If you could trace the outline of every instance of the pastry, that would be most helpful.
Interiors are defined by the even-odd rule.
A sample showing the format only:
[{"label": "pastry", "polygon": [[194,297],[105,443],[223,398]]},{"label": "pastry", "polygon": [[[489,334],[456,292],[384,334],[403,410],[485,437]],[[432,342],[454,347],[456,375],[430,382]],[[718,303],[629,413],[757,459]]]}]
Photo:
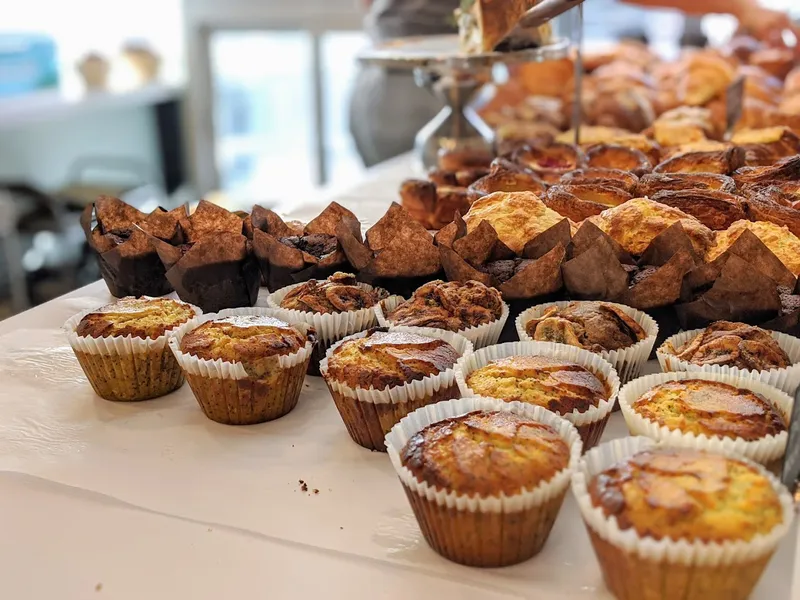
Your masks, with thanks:
[{"label": "pastry", "polygon": [[470,185],[467,191],[468,196],[471,201],[496,192],[531,192],[537,195],[542,195],[546,190],[546,184],[533,174],[524,172],[508,170],[502,167],[495,167],[489,174]]},{"label": "pastry", "polygon": [[647,199],[639,198],[627,202],[619,206],[605,211],[589,220],[621,245],[623,249],[633,255],[641,255],[653,239],[660,233],[676,222],[680,222],[692,242],[694,249],[700,256],[704,256],[707,250],[714,242],[714,233],[693,217],[678,209]]},{"label": "pastry", "polygon": [[747,229],[757,236],[778,259],[795,275],[800,275],[800,239],[791,233],[789,229],[769,222],[753,222],[745,220],[741,220],[732,224],[727,230],[718,232],[713,246],[709,249],[707,260],[712,261],[724,253],[736,240]]},{"label": "pastry", "polygon": [[[515,0],[501,3],[490,0],[465,0],[455,12],[459,33],[459,38],[461,51],[467,54],[478,54],[493,51],[507,38],[524,14],[536,4],[535,0]],[[531,44],[538,43],[545,43],[549,36],[550,29],[549,24],[531,32],[532,39],[526,41]]]},{"label": "pastry", "polygon": [[736,183],[731,177],[707,173],[650,173],[641,177],[636,189],[636,194],[642,197],[649,197],[663,190],[715,190],[727,193],[732,193],[736,191]]},{"label": "pastry", "polygon": [[545,204],[551,209],[575,222],[581,221],[594,215],[598,215],[609,207],[617,206],[631,199],[632,195],[618,187],[612,185],[591,183],[576,183],[571,184],[556,185],[549,188],[544,199]]},{"label": "pastry", "polygon": [[649,159],[639,150],[622,146],[610,144],[599,144],[586,151],[586,165],[589,167],[613,169],[617,169],[628,172],[638,176],[648,172],[653,169]]},{"label": "pastry", "polygon": [[738,323],[719,321],[706,328],[683,346],[676,348],[667,342],[659,351],[673,355],[680,360],[699,366],[719,365],[757,371],[766,371],[772,369],[782,369],[790,366],[791,362],[787,354],[769,332],[754,326]]},{"label": "pastry", "polygon": [[765,48],[755,51],[750,57],[750,65],[760,68],[771,75],[782,81],[792,70],[795,65],[795,56],[793,50],[788,48]]},{"label": "pastry", "polygon": [[620,89],[601,89],[592,97],[587,98],[583,106],[588,124],[610,127],[616,127],[637,133],[649,127],[655,119],[655,112],[648,91],[626,85]]},{"label": "pastry", "polygon": [[438,168],[444,171],[456,172],[466,169],[483,168],[487,168],[495,157],[487,150],[470,149],[454,150],[440,149],[437,159]]},{"label": "pastry", "polygon": [[549,123],[509,120],[498,125],[495,133],[498,152],[500,156],[512,155],[514,151],[524,146],[549,145],[554,141],[560,130]]},{"label": "pastry", "polygon": [[118,401],[140,401],[165,395],[180,387],[184,380],[181,370],[167,346],[167,340],[174,330],[194,318],[200,312],[189,304],[165,298],[127,297],[95,310],[85,311],[69,320],[65,326],[70,344],[82,369],[97,395],[107,400]]},{"label": "pastry", "polygon": [[696,152],[688,152],[672,157],[657,165],[653,171],[657,173],[707,173],[727,175],[732,173],[745,164],[745,151],[740,148],[733,147],[729,149],[720,151]]},{"label": "pastry", "polygon": [[485,196],[474,202],[464,218],[468,231],[473,232],[481,222],[486,221],[494,228],[500,240],[513,252],[520,254],[526,243],[542,232],[559,223],[564,217],[550,209],[532,192],[515,192],[505,193],[499,192]]},{"label": "pastry", "polygon": [[702,53],[698,52],[688,57],[685,62],[683,71],[678,81],[678,99],[684,104],[690,106],[702,106],[715,97],[723,93],[733,81],[735,76],[734,70],[726,60],[710,53]]},{"label": "pastry", "polygon": [[[769,188],[763,192],[750,193],[744,203],[746,218],[755,221],[765,221],[787,227],[791,233],[800,238],[800,210],[792,206],[789,197],[780,193],[777,197],[769,193]],[[779,203],[778,198],[784,201]]]},{"label": "pastry", "polygon": [[324,314],[356,311],[374,306],[388,294],[379,288],[360,287],[354,275],[338,272],[323,281],[311,280],[294,287],[282,297],[279,307],[284,309]]},{"label": "pastry", "polygon": [[663,190],[652,195],[650,200],[676,208],[694,217],[711,230],[722,230],[726,229],[735,222],[747,217],[738,196],[724,192],[712,190]]},{"label": "pastry", "polygon": [[777,183],[800,180],[800,155],[779,160],[776,164],[770,166],[754,167],[743,167],[737,170],[733,175],[734,180],[741,186],[752,184]]},{"label": "pastry", "polygon": [[631,194],[635,192],[639,180],[637,176],[629,172],[618,169],[600,168],[593,167],[589,168],[577,169],[562,176],[561,183],[569,185],[580,183],[591,184],[609,185],[618,187]]},{"label": "pastry", "polygon": [[472,346],[464,337],[449,332],[406,328],[391,329],[375,328],[346,338],[333,346],[321,364],[320,369],[344,423],[352,439],[365,448],[384,451],[384,435],[405,415],[423,406],[459,396],[454,377],[454,364],[465,353],[471,353]]},{"label": "pastry", "polygon": [[800,136],[794,133],[787,127],[775,127],[771,128],[751,130],[747,129],[736,132],[731,141],[745,150],[747,166],[769,166],[781,159],[800,154]]},{"label": "pastry", "polygon": [[584,165],[584,157],[582,152],[569,144],[554,143],[547,146],[532,146],[521,148],[514,153],[513,160],[523,165],[534,172],[547,183],[556,183],[563,174]]}]

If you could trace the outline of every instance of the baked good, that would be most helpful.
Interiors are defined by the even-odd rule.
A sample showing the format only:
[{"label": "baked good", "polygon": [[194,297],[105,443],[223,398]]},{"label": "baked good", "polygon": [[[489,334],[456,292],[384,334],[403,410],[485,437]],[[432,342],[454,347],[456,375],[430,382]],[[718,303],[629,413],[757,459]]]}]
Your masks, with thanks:
[{"label": "baked good", "polygon": [[651,125],[656,116],[649,90],[643,85],[637,86],[618,78],[616,86],[600,85],[594,94],[589,93],[585,94],[583,109],[588,123],[592,125],[621,128],[633,132],[640,132]]},{"label": "baked good", "polygon": [[676,146],[704,140],[708,138],[715,138],[717,133],[713,120],[711,110],[705,107],[693,106],[682,106],[665,111],[660,115],[653,124],[652,137],[662,146]]},{"label": "baked good", "polygon": [[757,371],[764,371],[772,369],[781,369],[790,366],[791,362],[787,354],[769,332],[757,327],[741,323],[719,321],[706,328],[681,347],[676,348],[667,342],[660,350],[675,356],[679,359],[698,366],[717,365]]},{"label": "baked good", "polygon": [[465,376],[466,385],[477,395],[501,399],[510,402],[516,401],[538,405],[560,415],[566,415],[574,412],[583,413],[609,399],[609,391],[605,383],[591,371],[575,363],[543,356],[513,356],[489,362],[486,366],[477,369]]},{"label": "baked good", "polygon": [[686,152],[670,158],[659,164],[652,170],[656,173],[712,173],[726,175],[731,174],[745,164],[745,151],[740,148],[734,147],[725,150],[713,151]]},{"label": "baked good", "polygon": [[467,191],[469,200],[473,201],[481,197],[497,192],[531,192],[541,196],[546,190],[546,184],[533,174],[524,172],[508,170],[502,167],[495,167],[489,174],[470,185]]},{"label": "baked good", "polygon": [[527,242],[561,221],[563,217],[546,206],[533,192],[497,192],[481,198],[473,203],[464,218],[468,232],[473,231],[481,222],[486,221],[494,228],[500,240],[515,253],[520,254]]},{"label": "baked good", "polygon": [[[490,0],[470,0],[462,3],[455,13],[458,26],[461,51],[468,54],[491,52],[507,38],[527,10],[535,5],[535,0],[513,0],[509,2],[497,2]],[[535,38],[528,43],[542,43],[549,38],[549,25],[541,28],[532,34]]]},{"label": "baked good", "polygon": [[466,169],[483,168],[487,168],[494,158],[493,154],[487,150],[475,149],[464,149],[454,150],[440,149],[437,159],[439,170],[456,172]]},{"label": "baked good", "polygon": [[727,250],[745,230],[749,230],[759,238],[781,261],[794,275],[800,275],[800,239],[791,233],[787,227],[778,225],[768,222],[753,222],[745,220],[741,220],[734,223],[726,230],[717,233],[715,244],[709,249],[707,260],[713,261]]},{"label": "baked good", "polygon": [[718,55],[707,52],[695,52],[684,59],[684,68],[678,81],[678,99],[684,104],[690,106],[702,106],[715,97],[723,93],[734,80],[735,72],[730,63]]},{"label": "baked good", "polygon": [[439,168],[433,168],[428,171],[428,180],[437,186],[450,187],[466,187],[486,175],[489,171],[488,167],[482,166],[480,167],[469,167],[454,171],[449,171]]},{"label": "baked good", "polygon": [[750,65],[758,67],[773,76],[782,81],[791,72],[795,65],[795,56],[792,49],[786,48],[771,47],[758,50],[752,53],[749,60]]},{"label": "baked good", "polygon": [[650,171],[653,166],[643,152],[637,149],[613,144],[599,144],[587,150],[586,155],[586,165],[589,167],[613,169],[617,169],[632,173],[638,176]]},{"label": "baked good", "polygon": [[618,169],[614,169],[590,167],[588,168],[577,169],[562,176],[561,183],[569,185],[579,183],[609,185],[618,187],[629,193],[633,194],[639,181],[637,176],[629,172]]},{"label": "baked good", "polygon": [[446,282],[437,280],[426,284],[416,290],[410,299],[400,304],[386,316],[387,321],[394,325],[400,325],[420,327],[428,327],[456,332],[499,321],[503,310],[503,302],[500,293],[495,289],[476,281],[458,282]]},{"label": "baked good", "polygon": [[658,384],[631,404],[632,409],[643,418],[671,430],[678,430],[685,434],[703,435],[709,437],[740,438],[746,441],[754,441],[787,430],[784,418],[772,405],[754,392],[721,382],[696,379],[688,379]]},{"label": "baked good", "polygon": [[790,198],[777,190],[778,194],[770,194],[770,189],[760,192],[750,193],[744,202],[746,217],[753,221],[767,221],[778,225],[787,227],[794,235],[800,237],[800,210],[793,207]]},{"label": "baked good", "polygon": [[800,93],[800,66],[796,66],[788,73],[784,81],[783,91],[785,95],[790,96],[795,95]]},{"label": "baked good", "polygon": [[400,189],[401,203],[413,218],[429,229],[438,230],[452,221],[456,212],[463,214],[469,209],[470,201],[465,187],[455,187],[442,185],[438,186],[429,181],[412,179],[402,182]]},{"label": "baked good", "polygon": [[549,123],[514,120],[506,120],[497,126],[495,133],[498,156],[510,156],[518,149],[526,146],[537,145],[550,145],[561,130]]},{"label": "baked good", "polygon": [[554,306],[538,317],[525,324],[525,330],[532,340],[566,344],[583,348],[596,353],[627,348],[648,337],[645,330],[631,317],[615,305],[601,302],[574,302],[563,308]]},{"label": "baked good", "polygon": [[733,175],[734,180],[741,186],[753,184],[760,184],[769,183],[769,184],[800,180],[800,155],[784,158],[771,166],[753,167],[743,167],[737,170]]},{"label": "baked good", "polygon": [[[173,349],[184,370],[188,382],[201,408],[208,418],[219,423],[233,425],[249,425],[276,419],[287,414],[296,406],[300,394],[315,338],[315,332],[306,326],[289,324],[267,309],[245,309],[211,316],[199,325],[173,340]],[[236,378],[225,377],[225,369],[241,369],[241,375]]]},{"label": "baked good", "polygon": [[338,272],[321,281],[310,280],[291,289],[282,299],[279,306],[284,309],[325,314],[354,311],[372,307],[388,295],[386,291],[379,288],[367,288],[359,285],[354,275]]},{"label": "baked good", "polygon": [[745,150],[746,154],[746,165],[751,166],[768,166],[784,158],[800,154],[800,137],[787,127],[773,127],[762,129],[747,129],[736,132],[731,141]]},{"label": "baked good", "polygon": [[546,146],[527,146],[516,151],[513,155],[513,160],[523,165],[534,172],[547,183],[556,183],[563,174],[584,165],[584,156],[580,150],[568,144],[555,142]]},{"label": "baked good", "polygon": [[454,333],[401,327],[396,329],[376,328],[346,338],[330,349],[319,367],[349,434],[356,443],[368,449],[385,451],[384,436],[404,416],[420,407],[457,397],[458,393],[454,370],[455,363],[462,355],[471,353],[472,345],[464,338]]},{"label": "baked good", "polygon": [[97,395],[110,401],[140,401],[165,395],[180,387],[184,380],[181,369],[167,346],[167,340],[177,328],[193,319],[199,311],[188,304],[166,298],[126,297],[103,307],[76,315],[66,323],[67,337],[81,367]]},{"label": "baked good", "polygon": [[590,218],[591,221],[618,243],[628,252],[634,255],[641,255],[656,236],[674,223],[679,221],[692,242],[693,246],[700,256],[704,256],[707,250],[714,243],[714,233],[697,220],[682,211],[648,199],[638,198],[629,201],[619,206],[605,211],[599,215]]},{"label": "baked good", "polygon": [[632,195],[619,187],[601,183],[576,183],[555,185],[548,189],[544,201],[548,208],[553,210],[575,222],[579,222],[594,215],[598,215],[609,207],[617,206],[631,199]]},{"label": "baked good", "polygon": [[642,176],[637,186],[636,193],[642,197],[649,197],[662,190],[693,190],[697,189],[708,190],[716,190],[729,193],[736,192],[736,183],[731,177],[707,173],[673,173],[669,174],[659,173],[651,173]]},{"label": "baked good", "polygon": [[725,230],[733,223],[746,217],[742,204],[738,196],[724,192],[712,190],[663,190],[652,195],[650,200],[676,208],[694,217],[711,230]]}]

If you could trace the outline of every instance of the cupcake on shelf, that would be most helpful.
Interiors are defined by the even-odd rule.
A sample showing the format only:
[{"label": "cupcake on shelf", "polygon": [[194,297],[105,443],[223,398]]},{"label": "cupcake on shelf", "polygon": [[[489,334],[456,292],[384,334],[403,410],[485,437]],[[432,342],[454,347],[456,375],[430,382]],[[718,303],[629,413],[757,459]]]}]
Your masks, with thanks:
[{"label": "cupcake on shelf", "polygon": [[455,378],[455,365],[458,359],[471,354],[474,346],[464,337],[455,333],[425,328],[394,327],[390,328],[375,328],[348,337],[331,347],[320,365],[320,370],[351,438],[360,445],[371,450],[385,451],[384,436],[404,416],[420,407],[458,397],[459,391]]},{"label": "cupcake on shelf", "polygon": [[108,401],[140,401],[165,395],[180,387],[184,380],[181,370],[167,346],[168,339],[177,328],[193,320],[201,311],[192,305],[166,298],[126,297],[100,308],[84,311],[68,320],[64,327],[69,342],[86,376],[96,393]]},{"label": "cupcake on shelf", "polygon": [[605,581],[614,596],[620,599],[663,600],[743,600],[749,597],[781,540],[789,529],[793,515],[792,498],[786,489],[760,466],[746,459],[688,449],[658,448],[648,439],[635,437],[610,442],[592,450],[582,458],[572,478],[572,488],[585,523]]},{"label": "cupcake on shelf", "polygon": [[538,553],[546,542],[559,511],[573,471],[581,455],[581,440],[575,428],[563,419],[537,406],[480,398],[462,398],[419,409],[399,422],[385,438],[388,451],[427,543],[440,555],[460,564],[482,567],[502,567],[523,562]]},{"label": "cupcake on shelf", "polygon": [[332,344],[354,333],[367,330],[375,325],[376,317],[373,309],[380,301],[388,296],[388,292],[357,281],[354,275],[340,272],[336,272],[325,280],[312,280],[284,288],[270,295],[267,300],[269,307],[278,311],[282,318],[291,323],[304,323],[314,328],[318,338],[309,367],[309,374],[319,375],[319,364]]},{"label": "cupcake on shelf", "polygon": [[509,314],[509,307],[502,299],[500,292],[477,281],[468,281],[464,282],[435,280],[417,289],[409,300],[396,296],[388,298],[374,307],[380,326],[400,325],[405,326],[427,327],[456,332],[470,340],[477,349],[497,343]]},{"label": "cupcake on shelf", "polygon": [[624,386],[619,395],[621,410],[632,435],[641,435],[668,445],[725,453],[735,453],[772,468],[778,469],[785,451],[788,437],[787,425],[790,419],[792,398],[784,392],[760,382],[727,375],[705,372],[674,372],[652,375],[638,379]]},{"label": "cupcake on shelf", "polygon": [[558,343],[582,348],[599,355],[613,365],[623,383],[638,377],[648,359],[656,340],[659,329],[654,319],[645,313],[627,306],[606,302],[594,302],[590,301],[570,302],[564,301],[535,306],[520,314],[516,321],[516,328],[520,340]]},{"label": "cupcake on shelf", "polygon": [[657,356],[663,371],[705,371],[738,376],[761,381],[793,395],[800,382],[800,339],[781,333],[768,331],[757,327],[737,322],[719,321],[705,328],[682,332],[667,339],[657,350]]},{"label": "cupcake on shelf", "polygon": [[618,376],[611,364],[597,355],[579,348],[560,344],[537,342],[514,342],[487,347],[459,360],[456,376],[462,397],[478,396],[540,406],[563,417],[577,428],[586,449],[591,448],[598,443],[611,414],[620,384]]},{"label": "cupcake on shelf", "polygon": [[180,328],[170,340],[170,345],[201,408],[208,418],[219,423],[231,425],[249,425],[273,420],[288,414],[297,404],[315,340],[315,330],[304,324],[291,325],[277,317],[274,311],[255,308],[251,309],[231,309],[204,316],[197,321]]}]

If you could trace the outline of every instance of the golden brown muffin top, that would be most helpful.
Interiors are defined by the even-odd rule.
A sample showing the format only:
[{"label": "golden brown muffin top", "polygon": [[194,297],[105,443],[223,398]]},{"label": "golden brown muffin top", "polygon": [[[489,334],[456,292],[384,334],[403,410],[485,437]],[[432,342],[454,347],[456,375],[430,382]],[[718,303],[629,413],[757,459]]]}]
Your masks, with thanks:
[{"label": "golden brown muffin top", "polygon": [[800,239],[791,233],[787,227],[764,221],[753,222],[746,220],[739,220],[734,223],[725,231],[721,231],[716,234],[716,241],[713,247],[709,250],[708,261],[712,261],[728,250],[745,230],[749,230],[758,237],[781,262],[795,275],[800,275]]},{"label": "golden brown muffin top", "polygon": [[627,348],[648,337],[643,328],[631,317],[618,307],[610,304],[598,302],[569,303],[565,308],[552,307],[539,317],[528,322],[525,327],[528,334],[533,340],[567,344],[583,348],[596,353]]},{"label": "golden brown muffin top", "polygon": [[720,455],[687,449],[654,449],[638,453],[596,475],[588,486],[593,505],[602,509],[606,515],[615,517],[622,530],[632,529],[639,535],[662,539],[714,542],[749,540],[758,534],[767,534],[783,520],[780,500],[769,480],[755,468],[741,461]]},{"label": "golden brown muffin top", "polygon": [[488,496],[511,495],[536,486],[541,482],[547,481],[569,465],[570,450],[567,444],[552,427],[513,413],[478,411],[432,424],[411,437],[401,452],[401,461],[420,482],[425,482],[436,488],[468,495]]},{"label": "golden brown muffin top", "polygon": [[280,307],[285,309],[326,314],[354,311],[372,307],[388,295],[386,291],[379,288],[368,290],[359,286],[354,275],[340,272],[336,272],[325,280],[320,281],[312,279],[292,289],[281,301]]},{"label": "golden brown muffin top", "polygon": [[285,322],[275,318],[263,315],[238,315],[206,322],[184,336],[181,342],[181,351],[203,360],[222,360],[229,363],[240,362],[250,377],[262,377],[274,367],[275,357],[289,355],[297,352],[306,345],[309,337]]},{"label": "golden brown muffin top", "polygon": [[684,433],[729,438],[741,438],[747,441],[755,441],[769,435],[775,435],[786,430],[784,418],[770,403],[754,392],[711,380],[690,380],[668,382],[655,386],[633,403],[632,407],[637,414],[671,430],[678,430]]},{"label": "golden brown muffin top", "polygon": [[111,304],[102,307],[84,316],[78,324],[76,331],[78,336],[97,338],[132,336],[143,339],[155,339],[163,335],[168,331],[188,321],[196,315],[193,308],[187,304],[167,298],[125,297]]},{"label": "golden brown muffin top", "polygon": [[508,401],[519,401],[538,405],[562,415],[575,411],[584,412],[592,407],[597,407],[601,401],[608,399],[609,393],[605,384],[592,372],[578,364],[543,356],[513,356],[493,361],[468,375],[466,382],[473,392],[481,396],[492,397]]},{"label": "golden brown muffin top", "polygon": [[452,367],[461,356],[450,344],[442,340],[404,331],[389,331],[384,328],[374,328],[368,332],[366,336],[345,341],[329,356],[327,378],[340,382],[352,388],[374,388],[378,390],[398,386],[438,374]]},{"label": "golden brown muffin top", "polygon": [[503,304],[501,295],[496,289],[475,281],[445,283],[444,281],[436,280],[426,284],[416,290],[411,299],[401,304],[387,316],[388,320],[397,325],[428,327],[447,330],[455,332],[480,325],[491,323],[498,320],[501,316]]},{"label": "golden brown muffin top", "polygon": [[757,327],[741,323],[719,321],[711,325],[680,348],[676,349],[667,343],[664,349],[678,358],[696,365],[720,365],[758,371],[789,367],[791,362],[788,356],[769,332]]}]

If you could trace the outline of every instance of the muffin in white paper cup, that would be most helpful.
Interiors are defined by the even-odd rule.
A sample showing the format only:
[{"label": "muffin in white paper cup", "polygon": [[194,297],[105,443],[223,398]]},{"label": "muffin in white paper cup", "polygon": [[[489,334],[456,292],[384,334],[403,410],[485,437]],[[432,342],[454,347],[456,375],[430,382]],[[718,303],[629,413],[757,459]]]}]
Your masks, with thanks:
[{"label": "muffin in white paper cup", "polygon": [[[773,469],[779,468],[788,442],[788,426],[791,416],[793,399],[784,392],[759,381],[725,374],[699,371],[662,373],[643,377],[628,383],[619,392],[618,402],[631,435],[646,437],[669,446],[683,447],[720,453],[740,455]],[[769,404],[782,417],[785,427],[781,432],[749,440],[739,437],[711,436],[682,431],[676,427],[671,428],[641,414],[634,408],[634,404],[647,393],[657,386],[673,382],[697,381],[695,380],[721,383],[754,393]],[[710,415],[714,412],[712,407],[702,410]]]},{"label": "muffin in white paper cup", "polygon": [[759,381],[793,395],[800,384],[800,339],[783,333],[771,331],[769,332],[780,348],[784,351],[791,361],[791,365],[784,368],[775,368],[763,371],[750,370],[724,365],[698,365],[679,358],[670,349],[680,349],[697,336],[703,333],[706,329],[697,329],[679,333],[666,339],[656,352],[659,363],[664,372],[680,371],[703,372],[711,372],[745,378]]},{"label": "muffin in white paper cup", "polygon": [[[373,306],[351,311],[329,313],[309,312],[282,308],[281,303],[288,293],[301,286],[307,285],[308,281],[288,286],[270,294],[267,298],[267,303],[270,308],[276,311],[280,318],[292,324],[299,323],[305,323],[314,328],[318,337],[309,366],[309,375],[319,375],[319,363],[325,356],[329,347],[334,343],[352,334],[363,331],[375,326],[377,322]],[[360,282],[355,285],[362,290],[370,292],[374,290],[373,286]]]},{"label": "muffin in white paper cup", "polygon": [[[314,329],[304,323],[286,324],[274,310],[262,308],[238,308],[207,314],[179,328],[169,340],[169,345],[188,382],[197,401],[206,416],[215,422],[231,425],[250,425],[277,419],[287,414],[296,406],[313,349],[315,338]],[[232,320],[235,327],[244,328],[257,326],[261,324],[284,325],[286,330],[293,329],[301,334],[303,341],[294,352],[287,354],[264,355],[263,370],[249,373],[242,362],[234,359],[213,359],[201,358],[181,349],[185,336],[207,322]],[[257,320],[262,318],[276,320],[262,323]]]},{"label": "muffin in white paper cup", "polygon": [[598,443],[604,431],[613,409],[620,386],[619,377],[611,364],[599,355],[577,347],[548,342],[510,342],[484,348],[459,360],[456,371],[456,378],[462,397],[487,396],[489,394],[479,394],[467,383],[471,374],[495,361],[516,357],[540,356],[575,364],[589,371],[603,384],[605,389],[604,398],[599,400],[595,406],[591,406],[584,410],[575,409],[560,415],[576,427],[582,439],[584,449],[589,449]]},{"label": "muffin in white paper cup", "polygon": [[[165,395],[181,387],[184,381],[183,373],[168,346],[168,340],[182,324],[193,323],[202,312],[198,307],[171,298],[127,297],[100,308],[84,310],[70,318],[63,326],[67,339],[77,359],[92,387],[99,396],[107,400],[125,402],[147,400]],[[121,313],[129,315],[137,313],[136,307],[152,303],[168,303],[182,313],[187,313],[188,321],[178,321],[167,326],[150,316],[148,322],[129,321],[127,325],[129,333],[125,335],[109,335],[105,332],[97,331],[98,336],[84,335],[78,331],[84,318],[90,315],[106,316],[112,319],[116,306]],[[147,336],[148,330],[156,331],[158,335],[154,337]]]},{"label": "muffin in white paper cup", "polygon": [[657,322],[646,313],[624,305],[609,302],[587,301],[558,301],[534,306],[522,312],[516,319],[516,330],[521,341],[536,341],[526,331],[527,324],[533,320],[539,318],[552,308],[562,309],[574,304],[601,304],[610,305],[622,311],[629,316],[644,330],[647,337],[628,347],[615,350],[607,350],[597,353],[603,358],[612,364],[623,384],[638,377],[648,360],[656,341],[659,330]]},{"label": "muffin in white paper cup", "polygon": [[[560,509],[573,472],[581,456],[582,446],[578,432],[568,421],[538,406],[487,398],[461,398],[423,407],[403,418],[386,436],[387,451],[408,498],[425,539],[436,552],[448,559],[461,564],[480,567],[501,567],[523,562],[540,551],[547,539]],[[481,419],[494,419],[498,412],[502,415],[510,413],[547,427],[546,434],[558,441],[559,449],[549,446],[548,460],[555,461],[557,452],[560,463],[534,485],[518,488],[509,494],[499,487],[502,477],[492,476],[501,467],[492,462],[497,459],[492,453],[482,456],[469,452],[469,464],[480,463],[480,468],[470,469],[470,480],[477,479],[483,493],[465,493],[447,481],[433,483],[417,476],[404,458],[409,440],[420,442],[419,433],[433,425],[468,415]],[[488,430],[500,438],[504,433],[499,432],[498,421],[490,421]],[[517,459],[535,463],[535,457],[526,455]],[[491,438],[479,442],[482,448],[492,444]],[[436,468],[447,469],[448,463],[441,463]],[[440,437],[431,445],[442,444]],[[421,449],[418,444],[408,452]],[[543,443],[540,452],[547,452]]]},{"label": "muffin in white paper cup", "polygon": [[[445,400],[457,398],[460,394],[455,378],[456,358],[468,356],[473,352],[472,343],[461,335],[437,329],[410,327],[375,328],[352,335],[334,344],[320,364],[321,373],[350,436],[356,443],[370,450],[385,451],[385,435],[403,417],[421,407]],[[420,378],[407,377],[402,384],[398,382],[390,383],[381,381],[382,372],[380,366],[373,370],[370,365],[363,368],[368,377],[362,385],[351,385],[330,373],[329,364],[335,352],[344,344],[374,335],[378,333],[399,336],[412,335],[411,344],[420,348],[416,359],[423,361],[436,354],[427,354],[424,340],[433,341],[441,348],[440,339],[454,350],[452,363],[441,369],[432,369],[432,373]],[[357,356],[355,362],[368,364]],[[391,338],[387,345],[391,347]]]},{"label": "muffin in white paper cup", "polygon": [[[508,304],[503,301],[501,315],[497,320],[484,324],[462,329],[456,332],[471,341],[476,349],[496,344],[508,319],[510,312]],[[406,301],[402,296],[391,296],[375,306],[374,311],[376,315],[378,324],[385,327],[396,325],[385,317]]]},{"label": "muffin in white paper cup", "polygon": [[[699,457],[692,450],[670,449],[643,437],[630,437],[607,442],[587,452],[579,462],[572,477],[572,490],[585,524],[607,586],[617,598],[644,600],[744,600],[749,596],[782,539],[790,529],[794,511],[792,497],[783,485],[760,465],[737,455],[722,456],[711,453]],[[704,540],[702,531],[694,537],[674,537],[669,530],[657,535],[638,533],[634,524],[626,525],[593,501],[591,491],[592,481],[600,474],[610,478],[608,470],[647,450],[656,453],[672,451],[678,460],[709,460],[701,476],[711,480],[724,480],[716,466],[726,467],[728,457],[742,466],[746,476],[759,478],[764,496],[771,498],[772,518],[776,524],[752,536],[736,536],[730,518],[725,520],[731,534],[724,540]],[[681,497],[673,495],[672,506],[660,507],[655,499],[643,505],[650,509],[678,510],[674,503]],[[652,530],[672,525],[662,514],[662,519],[652,516]],[[698,499],[685,514],[704,509],[702,500]],[[714,493],[714,484],[704,488],[697,482],[698,493]],[[617,510],[627,507],[627,494],[620,497]],[[759,506],[750,511],[759,515]],[[638,520],[649,515],[637,515]]]}]

